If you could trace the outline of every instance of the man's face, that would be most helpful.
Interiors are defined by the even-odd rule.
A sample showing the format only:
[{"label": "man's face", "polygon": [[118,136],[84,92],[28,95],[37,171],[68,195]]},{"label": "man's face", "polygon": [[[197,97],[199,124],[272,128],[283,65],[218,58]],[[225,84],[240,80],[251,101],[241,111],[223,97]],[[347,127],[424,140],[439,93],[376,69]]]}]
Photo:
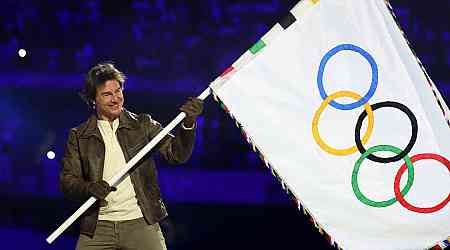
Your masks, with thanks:
[{"label": "man's face", "polygon": [[102,85],[97,86],[96,92],[95,103],[97,113],[99,118],[103,120],[107,120],[112,121],[117,118],[118,118],[123,108],[124,99],[121,86],[117,80],[108,80]]}]

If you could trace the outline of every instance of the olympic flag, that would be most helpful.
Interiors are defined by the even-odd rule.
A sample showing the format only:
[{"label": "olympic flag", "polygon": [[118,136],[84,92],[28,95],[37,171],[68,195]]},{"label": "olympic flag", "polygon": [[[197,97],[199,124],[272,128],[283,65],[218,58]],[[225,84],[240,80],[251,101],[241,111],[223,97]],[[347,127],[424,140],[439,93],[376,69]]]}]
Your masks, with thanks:
[{"label": "olympic flag", "polygon": [[312,216],[317,227],[326,232],[330,241],[345,249],[422,249],[446,244],[450,235],[450,136],[449,109],[412,50],[396,22],[388,2],[381,0],[304,0],[298,4],[276,25],[217,79],[211,85],[215,97],[243,130],[247,139],[260,154],[266,163],[298,202],[300,208]]}]

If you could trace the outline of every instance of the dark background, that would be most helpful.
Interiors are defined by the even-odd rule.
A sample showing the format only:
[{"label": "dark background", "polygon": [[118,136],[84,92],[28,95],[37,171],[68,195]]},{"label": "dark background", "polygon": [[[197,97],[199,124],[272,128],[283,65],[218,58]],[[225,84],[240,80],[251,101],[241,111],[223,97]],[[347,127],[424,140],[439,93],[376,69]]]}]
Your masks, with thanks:
[{"label": "dark background", "polygon": [[[0,249],[73,249],[77,238],[77,227],[73,226],[50,246],[44,239],[79,207],[64,200],[58,189],[59,163],[69,128],[76,126],[87,118],[89,111],[77,94],[82,86],[84,75],[90,67],[99,62],[111,60],[129,76],[125,86],[126,107],[133,111],[149,113],[163,124],[168,124],[178,113],[178,108],[188,96],[197,96],[215,78],[263,35],[297,3],[292,0],[254,0],[240,1],[230,0],[176,1],[172,0],[88,1],[38,1],[2,0],[0,23],[0,164]],[[159,161],[160,181],[170,216],[163,224],[170,249],[331,249],[328,243],[297,208],[276,180],[246,143],[232,121],[210,97],[205,102],[204,115],[199,119],[198,136],[193,157],[185,166],[173,167]],[[413,47],[448,103],[450,92],[450,48],[449,1],[392,1],[396,14]],[[27,51],[26,57],[19,57],[18,52],[21,48]],[[52,150],[56,156],[52,161],[45,155]]]}]

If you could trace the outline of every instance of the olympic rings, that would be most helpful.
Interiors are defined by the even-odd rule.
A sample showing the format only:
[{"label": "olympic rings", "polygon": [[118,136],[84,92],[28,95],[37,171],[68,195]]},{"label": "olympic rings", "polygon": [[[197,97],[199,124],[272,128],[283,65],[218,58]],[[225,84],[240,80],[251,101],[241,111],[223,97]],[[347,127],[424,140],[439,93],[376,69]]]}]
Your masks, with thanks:
[{"label": "olympic rings", "polygon": [[[406,156],[411,150],[414,145],[417,138],[418,126],[416,118],[409,108],[402,104],[397,102],[388,101],[382,102],[371,105],[373,111],[383,107],[391,107],[396,108],[402,111],[407,115],[410,120],[412,129],[412,133],[411,138],[406,148],[397,155],[392,157],[384,158],[376,156],[372,154],[368,155],[367,159],[368,158],[373,161],[381,163],[385,163],[394,162],[399,160]],[[355,129],[355,140],[357,147],[361,154],[364,154],[366,151],[363,145],[364,141],[361,143],[360,136],[360,130],[364,119],[367,115],[365,110],[359,117]]]},{"label": "olympic rings", "polygon": [[[400,192],[400,182],[401,178],[407,167],[403,164],[400,168],[396,175],[394,183],[394,191],[396,198],[402,206],[411,211],[419,213],[430,213],[435,212],[443,208],[449,203],[450,199],[450,192],[447,197],[440,203],[432,207],[424,208],[417,207],[412,205],[405,200],[403,196],[406,194]],[[426,153],[428,154],[418,154],[411,157],[411,162],[413,163],[420,160],[428,159],[432,159],[438,161],[447,167],[447,168],[450,173],[450,161],[444,157],[436,154]],[[409,166],[408,168],[408,174],[409,172]],[[408,179],[409,181],[409,176]]]},{"label": "olympic rings", "polygon": [[[318,88],[321,96],[324,100],[314,115],[312,123],[312,130],[313,138],[322,150],[334,155],[350,155],[358,150],[362,154],[356,162],[352,174],[352,188],[358,200],[367,205],[374,207],[386,207],[391,205],[397,201],[408,210],[420,213],[430,213],[435,212],[445,207],[450,202],[450,194],[441,202],[433,207],[423,208],[414,206],[407,202],[404,197],[410,189],[414,180],[414,169],[413,162],[425,159],[433,159],[440,162],[445,165],[450,173],[450,162],[444,157],[433,153],[419,154],[409,158],[408,154],[412,149],[417,139],[418,129],[418,125],[416,117],[410,109],[401,103],[390,101],[381,102],[371,105],[368,104],[369,99],[374,95],[378,84],[378,67],[373,57],[365,50],[355,45],[349,44],[342,44],[333,48],[325,54],[320,63],[317,78]],[[369,90],[363,98],[357,93],[349,91],[339,91],[329,96],[325,92],[323,81],[323,76],[326,64],[334,55],[343,50],[349,50],[361,54],[369,63],[372,70],[372,80]],[[412,129],[412,134],[409,142],[404,150],[388,145],[380,145],[369,148],[367,152],[362,144],[366,144],[373,130],[374,118],[373,111],[382,107],[391,107],[396,108],[404,112],[410,120]],[[319,134],[318,127],[320,116],[328,104],[337,109],[346,110],[354,109],[364,105],[364,111],[358,118],[355,130],[355,138],[356,146],[344,149],[336,149],[329,146],[323,141]],[[381,163],[385,163],[394,162],[404,158],[405,163],[401,166],[396,175],[394,183],[394,188],[395,198],[384,201],[373,201],[364,196],[360,190],[358,184],[358,173],[361,165],[365,158]],[[392,157],[384,158],[378,157],[372,154],[379,151],[388,151],[398,154]],[[358,101],[348,104],[341,104],[334,101],[336,99],[342,97],[349,97]],[[400,182],[402,174],[408,169],[408,179],[405,187],[400,192]],[[368,115],[368,123],[367,130],[361,140],[360,133],[363,121]]]},{"label": "olympic rings", "polygon": [[[399,199],[394,198],[384,201],[375,201],[371,200],[364,195],[362,193],[359,188],[357,179],[359,170],[361,165],[365,158],[366,158],[371,154],[375,152],[382,151],[388,151],[399,154],[401,151],[401,149],[388,145],[380,145],[369,148],[365,153],[364,152],[356,162],[352,174],[352,188],[358,200],[367,205],[374,207],[386,207],[391,205]],[[402,195],[406,195],[406,194],[410,189],[413,183],[414,179],[414,168],[411,160],[407,155],[403,158],[405,162],[405,168],[402,173],[408,168],[408,179],[406,185],[401,192]]]},{"label": "olympic rings", "polygon": [[357,108],[367,103],[369,99],[373,96],[376,90],[378,83],[378,69],[377,64],[372,56],[368,52],[361,48],[355,45],[349,44],[342,44],[335,47],[325,54],[320,63],[319,69],[317,77],[317,82],[319,90],[321,96],[324,101],[327,97],[324,87],[323,80],[323,75],[326,65],[330,58],[336,54],[341,51],[347,50],[356,52],[363,56],[369,63],[371,67],[372,71],[372,78],[370,88],[364,97],[357,101],[353,103],[347,104],[341,104],[334,101],[331,102],[330,105],[337,109],[345,110],[349,110]]},{"label": "olympic rings", "polygon": [[[327,97],[316,112],[313,119],[312,124],[312,133],[315,140],[321,149],[331,154],[340,156],[352,154],[358,150],[356,146],[344,149],[336,149],[331,147],[324,142],[320,136],[318,129],[318,125],[320,116],[323,111],[330,102],[337,98],[344,97],[349,97],[356,100],[360,99],[361,97],[360,95],[354,92],[348,91],[339,91]],[[370,105],[366,103],[364,106],[365,109],[364,114],[368,114],[368,125],[367,130],[361,142],[365,144],[368,140],[373,130],[374,118],[372,109]]]}]

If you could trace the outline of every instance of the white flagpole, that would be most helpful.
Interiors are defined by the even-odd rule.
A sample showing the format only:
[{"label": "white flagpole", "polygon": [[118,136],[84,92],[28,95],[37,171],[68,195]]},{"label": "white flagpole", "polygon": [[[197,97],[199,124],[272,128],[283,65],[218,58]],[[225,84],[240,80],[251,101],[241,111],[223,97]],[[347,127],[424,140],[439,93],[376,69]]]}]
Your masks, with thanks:
[{"label": "white flagpole", "polygon": [[[123,169],[109,180],[107,181],[111,186],[115,186],[125,178],[122,179],[132,167],[152,149],[156,145],[176,126],[186,117],[186,113],[182,112],[173,120],[156,136],[143,148],[127,163]],[[90,197],[86,202],[59,227],[45,240],[50,244],[62,233],[77,219],[91,206],[95,203],[96,199],[95,197]],[[202,100],[206,99],[210,94],[210,89],[208,86],[197,98]]]}]

